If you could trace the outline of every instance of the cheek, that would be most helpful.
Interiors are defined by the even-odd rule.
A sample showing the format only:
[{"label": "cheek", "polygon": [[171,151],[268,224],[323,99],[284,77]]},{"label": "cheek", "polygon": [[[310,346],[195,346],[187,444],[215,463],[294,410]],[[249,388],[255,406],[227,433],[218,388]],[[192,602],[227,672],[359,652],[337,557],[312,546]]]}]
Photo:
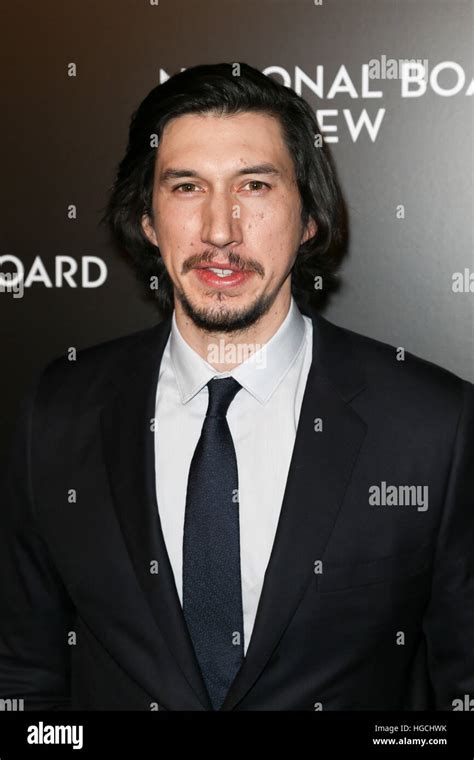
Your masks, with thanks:
[{"label": "cheek", "polygon": [[190,251],[193,252],[193,242],[198,234],[199,226],[196,216],[191,214],[187,209],[172,207],[166,208],[166,203],[161,206],[158,206],[155,212],[155,229],[159,247],[166,255],[169,251],[185,253]]},{"label": "cheek", "polygon": [[255,213],[246,225],[246,232],[247,242],[251,248],[259,248],[266,252],[266,256],[281,268],[285,269],[285,263],[293,257],[298,248],[301,235],[301,227],[299,215],[299,211],[293,211],[290,204],[286,203],[277,208],[264,210]]}]

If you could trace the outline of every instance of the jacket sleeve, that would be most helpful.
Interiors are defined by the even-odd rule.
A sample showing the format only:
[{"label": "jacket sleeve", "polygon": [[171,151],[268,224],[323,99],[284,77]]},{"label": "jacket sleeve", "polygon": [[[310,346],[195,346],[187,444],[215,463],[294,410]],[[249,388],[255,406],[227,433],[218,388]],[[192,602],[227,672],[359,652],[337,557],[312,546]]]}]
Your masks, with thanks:
[{"label": "jacket sleeve", "polygon": [[[73,629],[74,608],[57,572],[37,524],[31,469],[32,444],[31,435],[37,380],[22,401],[10,449],[0,477],[0,699],[24,699],[24,710],[40,710],[70,709],[70,655],[67,632]],[[10,709],[7,703],[2,703],[5,709]]]},{"label": "jacket sleeve", "polygon": [[445,499],[434,560],[432,593],[424,621],[430,676],[435,696],[435,710],[453,710],[460,704],[457,700],[474,699],[474,385],[462,381],[463,401],[458,423]]}]

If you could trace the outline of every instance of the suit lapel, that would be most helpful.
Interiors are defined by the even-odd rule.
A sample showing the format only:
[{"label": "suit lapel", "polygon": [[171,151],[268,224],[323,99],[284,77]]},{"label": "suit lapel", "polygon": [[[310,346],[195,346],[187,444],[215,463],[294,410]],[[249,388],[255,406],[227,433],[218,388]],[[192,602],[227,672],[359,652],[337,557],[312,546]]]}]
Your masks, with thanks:
[{"label": "suit lapel", "polygon": [[[253,631],[246,657],[227,695],[221,710],[232,710],[250,689],[262,671],[295,612],[306,588],[314,574],[314,563],[322,557],[336,519],[358,453],[366,431],[366,425],[347,403],[364,387],[363,377],[350,352],[350,345],[343,331],[329,323],[311,309],[307,311],[313,322],[313,359],[305,388],[297,432],[276,534],[264,581]],[[314,432],[315,418],[322,418],[324,431]]]},{"label": "suit lapel", "polygon": [[[158,512],[156,495],[154,451],[154,435],[151,423],[155,413],[155,398],[160,364],[171,326],[170,317],[147,333],[147,338],[130,359],[134,367],[120,382],[120,389],[102,410],[102,429],[106,462],[117,515],[127,547],[140,583],[160,631],[176,661],[196,696],[196,705],[206,709],[212,708],[187,629],[164,539]],[[151,572],[151,565],[154,561],[158,563],[158,574]]]},{"label": "suit lapel", "polygon": [[[244,697],[261,673],[293,615],[314,572],[314,561],[321,559],[333,528],[353,466],[365,434],[365,424],[352,409],[349,402],[365,386],[345,333],[310,309],[302,311],[311,317],[313,325],[313,358],[304,394],[298,427],[277,529],[247,654],[221,709],[232,710]],[[186,625],[160,523],[156,498],[154,451],[154,435],[150,427],[155,408],[155,396],[160,364],[171,326],[170,317],[147,334],[130,363],[135,367],[120,381],[120,388],[103,409],[102,424],[105,456],[117,514],[134,567],[159,629],[176,661],[194,693],[200,709],[212,709]],[[314,432],[315,418],[323,419],[323,432]],[[150,562],[158,560],[159,574],[150,573]]]}]

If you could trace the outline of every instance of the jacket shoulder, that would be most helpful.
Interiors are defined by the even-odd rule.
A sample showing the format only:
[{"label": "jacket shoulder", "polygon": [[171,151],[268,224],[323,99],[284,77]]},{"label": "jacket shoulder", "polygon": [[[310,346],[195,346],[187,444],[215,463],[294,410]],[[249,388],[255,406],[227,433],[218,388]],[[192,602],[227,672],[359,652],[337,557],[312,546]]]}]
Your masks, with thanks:
[{"label": "jacket shoulder", "polygon": [[316,324],[322,335],[322,344],[326,353],[330,353],[332,368],[342,366],[346,372],[354,368],[362,375],[366,391],[366,398],[383,403],[386,408],[391,408],[401,411],[406,408],[415,420],[419,414],[427,418],[429,414],[436,415],[457,417],[466,395],[472,398],[474,390],[473,384],[447,369],[413,353],[402,346],[395,346],[335,324],[319,315]]},{"label": "jacket shoulder", "polygon": [[160,347],[167,335],[166,330],[168,319],[154,326],[106,341],[78,350],[75,356],[64,355],[55,358],[42,369],[37,378],[37,404],[46,406],[54,399],[55,406],[61,401],[88,405],[89,409],[92,405],[99,404],[112,392],[123,378],[138,367],[143,358],[154,351],[159,351]]},{"label": "jacket shoulder", "polygon": [[[368,370],[375,365],[381,372],[385,372],[390,376],[396,371],[397,381],[401,381],[405,371],[407,381],[416,381],[437,387],[441,390],[446,390],[450,387],[457,387],[464,381],[457,374],[445,368],[410,351],[405,346],[395,346],[382,341],[344,328],[339,328],[344,330],[352,344]],[[398,372],[401,368],[402,374]]]}]

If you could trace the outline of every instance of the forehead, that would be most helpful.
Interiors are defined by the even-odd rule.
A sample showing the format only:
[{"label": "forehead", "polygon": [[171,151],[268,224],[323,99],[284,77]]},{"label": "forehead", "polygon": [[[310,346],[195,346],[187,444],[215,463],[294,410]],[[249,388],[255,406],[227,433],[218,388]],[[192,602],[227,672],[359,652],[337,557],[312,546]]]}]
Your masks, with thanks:
[{"label": "forehead", "polygon": [[218,163],[232,167],[241,164],[271,162],[279,165],[282,170],[292,170],[292,160],[284,140],[281,126],[278,119],[263,113],[244,112],[230,115],[219,115],[214,113],[196,114],[186,114],[176,118],[167,123],[164,129],[158,150],[157,161],[161,166],[168,162],[189,164],[193,160],[201,165]]}]

